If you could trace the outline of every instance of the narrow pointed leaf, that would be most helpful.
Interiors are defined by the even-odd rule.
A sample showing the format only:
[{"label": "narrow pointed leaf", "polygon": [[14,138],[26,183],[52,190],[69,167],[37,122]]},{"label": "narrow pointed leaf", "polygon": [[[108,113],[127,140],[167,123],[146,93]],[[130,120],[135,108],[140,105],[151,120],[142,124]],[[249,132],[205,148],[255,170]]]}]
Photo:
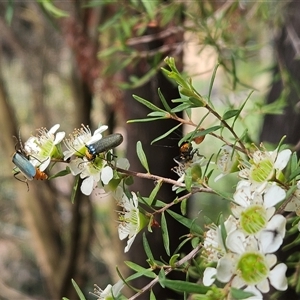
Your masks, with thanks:
[{"label": "narrow pointed leaf", "polygon": [[142,165],[147,171],[149,173],[150,173],[148,164],[146,156],[143,150],[142,145],[140,141],[138,141],[136,147],[137,154],[140,161]]},{"label": "narrow pointed leaf", "polygon": [[173,280],[163,279],[159,281],[161,285],[162,285],[166,287],[179,292],[191,293],[202,294],[206,294],[210,289],[210,287],[201,286],[200,284],[183,281],[177,280]]},{"label": "narrow pointed leaf", "polygon": [[75,176],[75,179],[72,191],[71,198],[71,203],[74,204],[75,199],[78,187],[78,186],[80,179],[80,175],[76,175],[78,176]]},{"label": "narrow pointed leaf", "polygon": [[86,300],[85,296],[84,295],[77,284],[76,283],[72,278],[71,280],[73,285],[80,299],[81,300]]},{"label": "narrow pointed leaf", "polygon": [[167,112],[171,113],[171,108],[167,102],[160,89],[159,87],[158,92],[158,94],[160,98],[163,105]]},{"label": "narrow pointed leaf", "polygon": [[187,227],[188,228],[192,231],[200,235],[204,234],[202,229],[199,225],[195,224],[194,220],[187,218],[186,218],[181,215],[174,212],[170,210],[167,210],[168,213],[175,219],[180,223]]},{"label": "narrow pointed leaf", "polygon": [[163,211],[161,218],[161,225],[163,241],[164,247],[166,251],[167,254],[170,255],[170,247],[169,249],[170,244],[168,231],[167,224],[164,212]]},{"label": "narrow pointed leaf", "polygon": [[152,191],[149,197],[148,203],[150,207],[153,203],[153,201],[154,201],[157,194],[161,187],[163,182],[160,179],[156,184],[154,189]]},{"label": "narrow pointed leaf", "polygon": [[148,299],[152,300],[156,300],[156,298],[154,293],[152,289],[150,291],[150,298]]},{"label": "narrow pointed leaf", "polygon": [[153,140],[151,143],[152,144],[162,139],[163,139],[168,136],[174,131],[182,125],[182,123],[180,123],[174,127],[162,135]]},{"label": "narrow pointed leaf", "polygon": [[217,70],[219,66],[219,64],[217,64],[214,69],[213,72],[210,82],[209,86],[208,101],[210,104],[211,105],[212,105],[211,98],[210,100],[211,96],[212,90],[214,82],[216,75]]},{"label": "narrow pointed leaf", "polygon": [[145,106],[154,111],[159,111],[167,113],[164,110],[158,107],[152,103],[136,95],[133,95],[133,98]]},{"label": "narrow pointed leaf", "polygon": [[233,288],[231,288],[230,291],[231,295],[233,298],[234,299],[238,299],[236,300],[243,299],[247,299],[247,298],[255,296],[253,293],[239,289]]},{"label": "narrow pointed leaf", "polygon": [[143,233],[143,246],[146,254],[148,258],[154,261],[154,257],[152,253],[151,249],[146,237],[145,233]]}]

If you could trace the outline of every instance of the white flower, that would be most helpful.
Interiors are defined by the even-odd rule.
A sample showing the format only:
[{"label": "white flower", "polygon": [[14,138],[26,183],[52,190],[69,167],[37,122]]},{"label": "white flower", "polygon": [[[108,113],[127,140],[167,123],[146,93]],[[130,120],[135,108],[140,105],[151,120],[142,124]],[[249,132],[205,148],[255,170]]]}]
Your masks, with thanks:
[{"label": "white flower", "polygon": [[65,136],[65,132],[56,132],[60,126],[59,124],[55,124],[49,131],[45,128],[38,129],[38,135],[30,137],[24,144],[25,151],[29,157],[31,162],[34,166],[38,166],[41,171],[43,171],[47,168],[51,161],[51,158],[58,158],[62,157],[60,149],[57,146],[63,139]]},{"label": "white flower", "polygon": [[268,228],[268,222],[273,221],[269,219],[271,219],[275,212],[275,205],[284,199],[286,195],[285,191],[277,185],[270,185],[265,189],[263,193],[258,193],[254,190],[253,190],[251,185],[239,185],[233,197],[235,202],[232,206],[232,212],[235,217],[239,219],[239,227],[247,234],[252,234],[256,235],[262,230]]},{"label": "white flower", "polygon": [[106,186],[113,177],[113,172],[112,168],[108,165],[106,160],[104,160],[100,157],[96,157],[93,161],[88,161],[86,157],[81,158],[77,158],[72,160],[69,165],[72,175],[76,176],[76,175],[80,174],[80,176],[83,180],[81,185],[81,189],[82,193],[86,195],[90,195],[97,184],[100,180]]},{"label": "white flower", "polygon": [[237,171],[238,159],[237,160],[238,157],[235,151],[233,153],[233,148],[227,145],[226,145],[222,147],[220,152],[217,158],[216,164],[218,168],[221,172],[221,174],[217,176],[214,180],[215,182],[226,175],[234,172]]},{"label": "white flower", "polygon": [[108,300],[119,299],[117,298],[121,295],[120,292],[124,286],[124,284],[121,280],[112,286],[110,283],[103,291],[98,285],[95,285],[94,291],[93,295],[97,297],[97,300]]},{"label": "white flower", "polygon": [[261,184],[265,183],[267,181],[271,180],[275,175],[278,176],[280,172],[285,168],[289,160],[292,153],[290,149],[286,149],[278,153],[278,149],[272,152],[258,150],[254,152],[252,160],[250,162],[250,166],[246,167],[239,172],[240,177],[244,178],[251,181],[252,183]]},{"label": "white flower", "polygon": [[102,132],[106,130],[109,127],[105,125],[100,126],[99,128],[95,130],[94,134],[92,135],[89,127],[82,124],[82,127],[79,129],[75,129],[73,133],[69,137],[69,138],[64,140],[65,146],[66,146],[68,150],[64,151],[64,160],[68,159],[74,155],[81,157],[85,156],[86,150],[86,145],[91,144],[101,139],[102,139]]},{"label": "white flower", "polygon": [[[206,258],[207,262],[217,262],[226,252],[226,248],[224,244],[220,225],[218,226],[212,225],[209,230],[205,233],[203,245],[203,254]],[[224,226],[226,231],[226,235],[233,231],[237,229],[237,223],[233,216],[229,216],[229,218],[224,222]]]},{"label": "white flower", "polygon": [[298,215],[296,216],[300,216],[300,181],[298,181],[297,184],[297,188],[293,194],[292,195],[289,201],[285,207],[284,208],[285,211],[292,212],[294,212]]},{"label": "white flower", "polygon": [[[261,240],[257,240],[255,237],[251,236],[246,237],[243,232],[237,230],[228,235],[226,241],[228,252],[225,256],[220,259],[218,263],[216,276],[219,281],[225,283],[231,281],[231,285],[236,288],[249,287],[254,286],[262,292],[266,293],[270,290],[269,283],[275,288],[282,291],[287,289],[287,281],[285,274],[287,267],[283,263],[276,265],[277,259],[274,254],[267,254],[260,248]],[[264,248],[268,248],[267,243]]]},{"label": "white flower", "polygon": [[138,199],[135,193],[132,192],[131,195],[133,197],[128,198],[124,192],[121,202],[117,204],[122,207],[123,207],[123,211],[119,213],[119,219],[120,223],[118,227],[118,231],[120,240],[122,240],[128,237],[127,245],[125,248],[124,252],[128,252],[136,236],[141,229],[147,224],[148,218],[141,213],[140,212],[138,206]]}]

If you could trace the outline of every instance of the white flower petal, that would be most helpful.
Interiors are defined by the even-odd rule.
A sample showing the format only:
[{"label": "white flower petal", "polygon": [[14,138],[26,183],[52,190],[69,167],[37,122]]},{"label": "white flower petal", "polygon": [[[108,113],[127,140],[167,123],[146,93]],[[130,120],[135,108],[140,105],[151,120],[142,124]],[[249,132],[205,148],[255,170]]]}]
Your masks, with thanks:
[{"label": "white flower petal", "polygon": [[273,268],[273,266],[275,266],[277,262],[277,256],[273,254],[266,254],[265,256],[265,260],[267,264],[269,269]]},{"label": "white flower petal", "polygon": [[118,160],[117,158],[116,166],[123,169],[128,170],[130,166],[129,160],[126,158],[119,158]]},{"label": "white flower petal", "polygon": [[77,158],[73,160],[72,159],[70,163],[69,162],[69,167],[71,171],[71,173],[74,177],[75,176],[82,172],[83,169],[85,164],[83,159],[81,158]]},{"label": "white flower petal", "polygon": [[82,181],[81,188],[82,193],[86,195],[90,195],[92,193],[94,185],[94,180],[92,176],[88,176],[90,177],[87,177]]},{"label": "white flower petal", "polygon": [[61,142],[64,138],[65,137],[65,133],[63,130],[62,132],[58,132],[55,137],[54,141],[54,145],[56,145]]},{"label": "white flower petal", "polygon": [[270,282],[272,286],[278,290],[282,291],[286,290],[288,286],[287,284],[287,280],[285,274],[287,267],[284,263],[280,263],[272,270],[270,271],[269,276]]},{"label": "white flower petal", "polygon": [[272,217],[272,218],[268,223],[266,227],[260,234],[260,240],[261,250],[265,253],[272,253],[278,250],[282,243],[285,235],[285,231],[286,219],[281,215],[276,215]]},{"label": "white flower petal", "polygon": [[266,192],[264,195],[264,206],[268,208],[274,206],[281,201],[286,197],[286,192],[280,187],[276,185],[272,185]]},{"label": "white flower petal", "polygon": [[229,234],[228,235],[226,239],[226,244],[227,248],[235,253],[242,254],[245,250],[244,241],[245,243],[245,237],[244,233],[238,230],[237,230],[235,231],[234,231]]},{"label": "white flower petal", "polygon": [[135,239],[136,235],[132,236],[132,237],[128,239],[127,244],[127,245],[124,250],[125,253],[129,251]]},{"label": "white flower petal", "polygon": [[253,286],[248,286],[243,290],[249,292],[250,292],[254,294],[254,296],[248,297],[247,300],[263,300],[263,295]]},{"label": "white flower petal", "polygon": [[49,156],[47,159],[43,161],[41,165],[39,167],[40,170],[43,171],[48,167],[51,161],[51,159]]},{"label": "white flower petal", "polygon": [[108,184],[109,182],[113,177],[113,171],[111,167],[107,166],[103,168],[101,172],[101,181],[102,181],[104,185]]},{"label": "white flower petal", "polygon": [[270,288],[269,283],[267,279],[265,279],[261,281],[256,285],[259,290],[264,293],[265,293],[269,292]]},{"label": "white flower petal", "polygon": [[251,188],[249,187],[244,187],[237,190],[236,191],[233,197],[235,202],[241,206],[244,207],[246,207],[250,205],[250,200],[252,199]]},{"label": "white flower petal", "polygon": [[274,165],[275,169],[282,170],[285,168],[289,160],[292,153],[291,150],[287,149],[286,149],[278,153],[278,154]]},{"label": "white flower petal", "polygon": [[204,286],[208,286],[212,285],[215,280],[215,277],[217,273],[217,270],[216,269],[211,267],[207,267],[204,272],[203,277],[203,282]]},{"label": "white flower petal", "polygon": [[60,124],[56,124],[52,126],[48,132],[51,134],[53,134],[57,131],[60,126]]},{"label": "white flower petal", "polygon": [[234,273],[233,261],[232,260],[225,257],[224,257],[220,259],[217,266],[217,276],[216,276],[219,281],[224,283],[229,282],[229,281]]},{"label": "white flower petal", "polygon": [[239,289],[245,285],[245,281],[239,276],[235,276],[232,281],[231,283],[232,287]]}]

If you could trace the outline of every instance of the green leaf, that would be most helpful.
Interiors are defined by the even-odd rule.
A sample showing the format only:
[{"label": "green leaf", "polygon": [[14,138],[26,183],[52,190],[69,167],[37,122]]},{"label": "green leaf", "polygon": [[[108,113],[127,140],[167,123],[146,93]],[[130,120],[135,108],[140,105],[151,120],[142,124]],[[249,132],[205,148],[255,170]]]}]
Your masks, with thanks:
[{"label": "green leaf", "polygon": [[146,122],[150,122],[163,119],[167,119],[164,117],[158,117],[154,118],[154,117],[152,118],[138,119],[128,120],[127,122],[128,124],[133,123]]},{"label": "green leaf", "polygon": [[175,113],[174,114],[179,112],[184,111],[190,108],[190,104],[186,103],[183,103],[179,105],[174,108],[172,108],[171,113]]},{"label": "green leaf", "polygon": [[171,113],[171,108],[163,95],[159,87],[158,92],[158,94],[160,98],[163,105],[167,112]]},{"label": "green leaf", "polygon": [[246,299],[250,297],[254,296],[256,295],[250,292],[239,289],[238,289],[231,287],[230,291],[231,295],[234,299]]},{"label": "green leaf", "polygon": [[181,201],[180,208],[182,215],[186,215],[187,209],[186,210],[187,206],[187,199],[183,199],[185,200]]},{"label": "green leaf", "polygon": [[201,130],[197,131],[193,137],[196,138],[202,136],[203,136],[210,133],[218,130],[219,129],[223,127],[219,125],[216,126],[214,126],[204,130]]},{"label": "green leaf", "polygon": [[151,145],[156,142],[162,139],[163,139],[168,136],[174,131],[179,128],[182,124],[183,123],[179,123],[179,124],[167,131],[167,132],[156,138],[151,142]]},{"label": "green leaf", "polygon": [[[136,277],[134,278],[142,277],[140,276],[145,276],[149,278],[155,278],[156,276],[156,275],[151,268],[149,268],[147,269],[134,263],[129,261],[125,261],[125,264],[131,269],[137,272]],[[133,280],[133,278],[129,278],[132,280]]]},{"label": "green leaf", "polygon": [[176,254],[172,256],[169,261],[169,265],[172,267],[175,267],[176,261],[177,263],[179,256],[180,258],[180,254]]},{"label": "green leaf", "polygon": [[140,103],[147,107],[153,111],[160,111],[166,113],[167,113],[167,112],[160,108],[155,105],[147,100],[144,99],[136,95],[132,95],[134,96],[132,97]]},{"label": "green leaf", "polygon": [[231,118],[239,114],[240,110],[236,109],[231,110],[227,111],[226,111],[223,116],[222,119],[222,120],[226,120]]},{"label": "green leaf", "polygon": [[170,250],[169,246],[170,246],[169,240],[169,236],[168,231],[167,224],[164,212],[163,212],[161,216],[161,226],[163,241],[164,247],[168,256],[170,256]]},{"label": "green leaf", "polygon": [[165,288],[165,286],[163,282],[165,279],[166,278],[164,269],[162,268],[161,267],[159,274],[158,273],[159,278],[159,282],[162,287]]},{"label": "green leaf", "polygon": [[53,5],[52,1],[50,0],[38,0],[38,1],[45,11],[49,12],[48,13],[53,15],[53,16],[58,18],[65,17],[69,16],[70,15],[66,12],[60,9]]},{"label": "green leaf", "polygon": [[152,191],[149,197],[148,202],[149,206],[151,206],[152,205],[154,200],[155,200],[157,194],[161,187],[163,183],[160,179],[156,184],[154,189]]},{"label": "green leaf", "polygon": [[77,191],[79,182],[80,180],[80,175],[79,175],[75,176],[75,178],[74,183],[71,196],[71,203],[74,204]]},{"label": "green leaf", "polygon": [[152,253],[151,249],[146,237],[145,233],[143,233],[143,246],[146,254],[148,258],[154,261],[154,257]]},{"label": "green leaf", "polygon": [[166,114],[168,113],[157,111],[153,111],[155,112],[152,112],[148,114],[147,113],[147,117],[159,117],[163,119],[164,117],[165,119],[169,118],[169,114]]},{"label": "green leaf", "polygon": [[195,224],[194,220],[187,218],[183,217],[183,216],[176,213],[170,210],[167,210],[168,213],[175,219],[180,223],[188,228],[192,231],[200,235],[204,234],[202,229],[199,225]]},{"label": "green leaf", "polygon": [[81,300],[86,300],[85,296],[84,295],[77,284],[76,283],[72,278],[71,280],[73,285],[80,299]]},{"label": "green leaf", "polygon": [[13,18],[14,10],[14,1],[12,0],[8,0],[7,5],[5,12],[5,20],[10,27],[12,19]]},{"label": "green leaf", "polygon": [[53,179],[58,177],[62,177],[67,175],[71,173],[71,171],[69,167],[66,167],[66,169],[59,172],[49,177],[48,180]]},{"label": "green leaf", "polygon": [[193,169],[189,168],[184,172],[186,173],[184,177],[184,181],[187,191],[191,191],[193,180],[192,174],[192,170]]},{"label": "green leaf", "polygon": [[153,1],[145,0],[141,0],[142,4],[143,4],[148,15],[150,20],[151,20],[155,19],[155,15],[158,4],[159,5],[157,1],[151,0]]},{"label": "green leaf", "polygon": [[148,299],[152,300],[156,300],[156,298],[154,293],[152,289],[150,291],[150,298]]},{"label": "green leaf", "polygon": [[147,160],[146,156],[143,150],[142,145],[140,141],[138,141],[136,147],[137,154],[140,161],[142,165],[147,171],[149,173],[150,173]]},{"label": "green leaf", "polygon": [[211,99],[211,95],[214,82],[216,75],[217,70],[219,66],[219,64],[217,64],[214,68],[212,76],[210,82],[209,86],[208,101],[210,104],[211,106],[212,104]]},{"label": "green leaf", "polygon": [[201,286],[201,285],[197,283],[185,282],[187,281],[174,280],[162,279],[158,282],[160,282],[160,284],[166,287],[176,291],[179,292],[187,293],[206,294],[210,289],[210,287]]}]

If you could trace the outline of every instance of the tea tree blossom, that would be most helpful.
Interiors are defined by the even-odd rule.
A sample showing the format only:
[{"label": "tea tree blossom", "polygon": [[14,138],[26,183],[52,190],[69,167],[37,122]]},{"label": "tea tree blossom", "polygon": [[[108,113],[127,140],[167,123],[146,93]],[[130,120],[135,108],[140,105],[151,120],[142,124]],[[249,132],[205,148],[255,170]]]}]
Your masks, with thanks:
[{"label": "tea tree blossom", "polygon": [[221,173],[220,175],[216,176],[215,181],[214,179],[215,183],[217,181],[226,175],[234,172],[238,171],[238,157],[237,153],[233,149],[233,148],[227,145],[226,145],[222,147],[220,152],[217,158],[216,164]]},{"label": "tea tree blossom", "polygon": [[113,169],[109,166],[107,161],[101,157],[97,157],[92,161],[88,161],[86,157],[82,158],[78,158],[71,161],[69,165],[72,175],[76,176],[76,175],[80,174],[80,176],[83,180],[81,185],[81,189],[82,193],[86,195],[90,195],[97,183],[101,181],[106,186],[113,177]]},{"label": "tea tree blossom", "polygon": [[79,129],[75,129],[73,133],[69,136],[69,138],[64,140],[65,145],[67,149],[64,153],[64,159],[66,160],[70,158],[74,155],[78,157],[82,157],[85,156],[86,150],[86,145],[93,143],[102,139],[102,132],[103,132],[109,127],[105,125],[100,126],[99,128],[95,130],[94,134],[92,135],[89,127],[82,124],[82,127]]},{"label": "tea tree blossom", "polygon": [[292,152],[288,148],[279,152],[276,150],[271,152],[258,150],[254,152],[252,159],[249,163],[244,163],[244,167],[239,173],[240,177],[244,178],[255,184],[263,184],[266,182],[271,180],[275,176],[279,176],[281,171],[285,168],[290,158]]},{"label": "tea tree blossom", "polygon": [[125,299],[125,297],[121,295],[121,291],[124,286],[124,284],[122,281],[118,281],[117,283],[113,285],[109,284],[107,286],[103,291],[98,285],[95,285],[94,292],[92,293],[91,294],[97,297],[97,300],[112,300],[114,299],[118,300]]},{"label": "tea tree blossom", "polygon": [[[287,281],[285,274],[287,268],[285,264],[281,263],[276,266],[277,259],[275,255],[267,253],[260,246],[262,241],[257,239],[253,236],[246,236],[241,230],[235,230],[227,235],[226,242],[227,253],[219,259],[216,269],[209,267],[205,270],[203,282],[207,286],[212,284],[216,278],[219,282],[226,283],[231,282],[231,286],[240,289],[244,289],[249,291],[253,290],[254,294],[260,294],[254,292],[257,288],[261,293],[266,293],[270,290],[269,283],[275,288],[282,291],[287,289]],[[268,245],[264,248],[273,248]],[[268,244],[273,243],[269,239]]]},{"label": "tea tree blossom", "polygon": [[259,247],[260,241],[253,237],[246,237],[242,232],[237,230],[229,234],[226,240],[226,245],[230,252],[229,252],[222,258],[220,260],[218,264],[216,278],[221,282],[225,283],[232,279],[232,287],[241,288],[245,286],[254,286],[263,293],[267,293],[270,290],[269,283],[275,288],[282,291],[287,289],[287,281],[285,274],[287,268],[285,264],[281,263],[276,266],[277,259],[275,255],[266,253]]},{"label": "tea tree blossom", "polygon": [[34,166],[38,166],[41,171],[44,171],[49,165],[51,161],[51,158],[62,158],[61,148],[60,147],[60,143],[65,136],[65,132],[56,132],[60,126],[59,124],[55,124],[49,131],[45,128],[39,128],[37,136],[32,136],[25,142],[24,147],[26,153],[29,157],[31,162]]},{"label": "tea tree blossom", "polygon": [[124,192],[121,202],[117,204],[122,207],[123,211],[119,212],[119,221],[120,223],[118,227],[118,231],[120,240],[123,240],[128,237],[127,244],[123,252],[128,252],[130,248],[133,243],[136,236],[141,229],[148,225],[149,218],[140,212],[138,206],[138,199],[135,193],[131,193],[131,197],[128,197]]},{"label": "tea tree blossom", "polygon": [[[251,186],[247,186],[239,187],[236,191],[233,197],[235,202],[232,206],[232,211],[234,216],[239,219],[239,227],[247,234],[258,234],[261,230],[265,229],[269,221],[275,213],[275,205],[284,199],[286,195],[285,191],[277,185],[271,185],[262,194],[252,190]],[[280,217],[284,219],[281,215]]]}]

